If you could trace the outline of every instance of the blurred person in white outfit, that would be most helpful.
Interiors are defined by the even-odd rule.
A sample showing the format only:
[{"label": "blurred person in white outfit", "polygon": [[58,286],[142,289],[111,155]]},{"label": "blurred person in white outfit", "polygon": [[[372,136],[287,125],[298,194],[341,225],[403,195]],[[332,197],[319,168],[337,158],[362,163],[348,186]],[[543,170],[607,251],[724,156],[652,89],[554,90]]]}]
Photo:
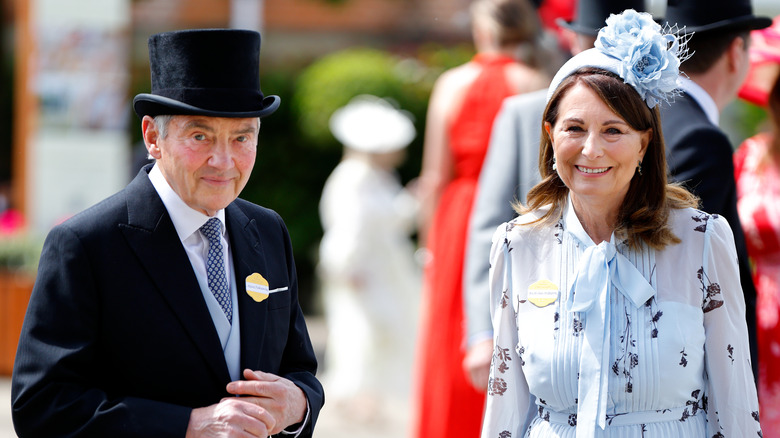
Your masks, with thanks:
[{"label": "blurred person in white outfit", "polygon": [[344,145],[343,159],[326,181],[320,203],[320,214],[324,235],[320,244],[318,274],[321,281],[323,305],[329,331],[325,354],[324,379],[329,399],[352,417],[377,419],[388,403],[405,403],[408,393],[413,356],[420,285],[420,270],[414,259],[415,248],[410,236],[414,229],[418,201],[401,184],[395,170],[405,157],[405,150],[416,134],[411,118],[388,101],[363,94],[335,112],[330,120],[331,133]]}]

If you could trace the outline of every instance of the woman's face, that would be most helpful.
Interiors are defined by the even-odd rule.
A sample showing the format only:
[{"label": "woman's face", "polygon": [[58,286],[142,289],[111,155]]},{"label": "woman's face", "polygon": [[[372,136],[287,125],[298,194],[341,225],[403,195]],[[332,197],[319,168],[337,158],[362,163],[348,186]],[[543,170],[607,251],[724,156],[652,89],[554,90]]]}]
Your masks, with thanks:
[{"label": "woman's face", "polygon": [[549,134],[556,159],[557,171],[561,179],[569,189],[573,199],[578,203],[617,209],[622,203],[639,162],[643,157],[652,135],[651,130],[639,131],[632,129],[625,120],[611,110],[598,96],[595,92],[582,83],[577,83],[563,96],[559,104],[558,118],[553,125],[545,121],[545,128]]}]

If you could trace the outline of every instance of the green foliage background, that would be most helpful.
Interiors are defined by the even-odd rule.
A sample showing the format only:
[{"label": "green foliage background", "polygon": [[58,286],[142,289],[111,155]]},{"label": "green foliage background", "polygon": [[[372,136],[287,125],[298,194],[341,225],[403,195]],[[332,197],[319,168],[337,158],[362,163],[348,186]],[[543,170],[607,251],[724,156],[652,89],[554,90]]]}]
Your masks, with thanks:
[{"label": "green foliage background", "polygon": [[358,94],[370,94],[392,99],[414,116],[418,135],[408,149],[408,158],[398,171],[402,181],[406,183],[420,173],[425,115],[433,82],[443,70],[467,61],[474,54],[469,47],[424,46],[413,56],[401,56],[373,48],[352,48],[326,55],[303,68],[275,66],[261,73],[261,86],[265,94],[278,94],[282,100],[280,108],[272,115],[264,119],[260,135],[257,160],[250,180],[241,197],[277,211],[283,218],[291,234],[298,273],[301,303],[306,313],[317,312],[314,298],[317,288],[315,272],[318,243],[323,235],[318,212],[318,203],[325,180],[341,158],[342,147],[329,132],[328,121],[332,113]]}]

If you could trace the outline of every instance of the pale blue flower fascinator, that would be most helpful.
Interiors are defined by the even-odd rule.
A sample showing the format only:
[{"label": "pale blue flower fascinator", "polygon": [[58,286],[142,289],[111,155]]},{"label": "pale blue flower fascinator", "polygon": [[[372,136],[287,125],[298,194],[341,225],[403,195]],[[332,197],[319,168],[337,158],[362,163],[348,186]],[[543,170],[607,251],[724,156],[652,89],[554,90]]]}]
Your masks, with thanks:
[{"label": "pale blue flower fascinator", "polygon": [[675,29],[664,29],[654,21],[650,14],[629,9],[617,15],[612,14],[606,21],[606,26],[599,31],[594,48],[584,51],[573,57],[562,66],[551,82],[547,96],[548,101],[564,79],[582,67],[591,67],[600,68],[614,73],[621,77],[623,81],[633,87],[651,109],[661,102],[668,102],[680,93],[678,84],[680,63],[688,58],[686,43],[690,36]]}]

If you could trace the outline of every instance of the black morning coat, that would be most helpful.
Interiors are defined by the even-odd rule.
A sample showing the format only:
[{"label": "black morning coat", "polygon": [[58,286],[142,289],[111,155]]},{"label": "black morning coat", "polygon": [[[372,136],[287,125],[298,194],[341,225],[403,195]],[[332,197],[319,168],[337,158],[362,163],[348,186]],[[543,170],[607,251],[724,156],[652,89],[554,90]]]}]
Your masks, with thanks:
[{"label": "black morning coat", "polygon": [[[24,322],[12,380],[12,416],[17,433],[22,437],[184,437],[192,408],[209,406],[230,395],[225,391],[230,378],[219,339],[195,275],[169,215],[147,175],[151,166],[145,167],[125,189],[54,228],[47,237],[41,257],[38,275]],[[237,199],[226,208],[226,225],[229,234],[238,291],[241,340],[240,369],[260,370],[288,378],[306,393],[312,416],[301,436],[309,437],[324,400],[323,388],[315,377],[317,363],[298,301],[297,280],[289,236],[281,217],[271,210]],[[245,292],[246,277],[257,272],[269,281],[269,289],[289,288],[257,303]]]},{"label": "black morning coat", "polygon": [[740,271],[740,280],[746,304],[746,320],[749,334],[752,365],[755,379],[757,379],[757,347],[755,306],[756,302],[756,291],[752,280],[744,234],[738,217],[736,183],[734,178],[733,149],[727,136],[721,129],[710,122],[704,111],[690,95],[683,93],[670,104],[660,103],[660,110],[662,127],[666,148],[666,157],[671,181],[681,182],[701,200],[700,209],[708,213],[721,215],[728,221],[734,235]]}]

